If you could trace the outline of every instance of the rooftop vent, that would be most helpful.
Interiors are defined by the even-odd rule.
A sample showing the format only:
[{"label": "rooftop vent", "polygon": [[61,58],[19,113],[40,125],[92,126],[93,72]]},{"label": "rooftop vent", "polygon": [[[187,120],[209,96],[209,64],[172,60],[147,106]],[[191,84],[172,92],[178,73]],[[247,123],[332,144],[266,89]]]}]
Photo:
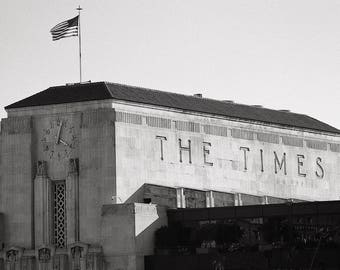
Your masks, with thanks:
[{"label": "rooftop vent", "polygon": [[197,94],[192,95],[199,98],[202,98],[203,97],[201,93],[197,93]]},{"label": "rooftop vent", "polygon": [[80,82],[80,84],[84,84],[91,83],[91,80],[86,81]]},{"label": "rooftop vent", "polygon": [[86,81],[74,83],[66,83],[66,86],[68,86],[80,84],[86,84],[91,83],[91,80]]}]

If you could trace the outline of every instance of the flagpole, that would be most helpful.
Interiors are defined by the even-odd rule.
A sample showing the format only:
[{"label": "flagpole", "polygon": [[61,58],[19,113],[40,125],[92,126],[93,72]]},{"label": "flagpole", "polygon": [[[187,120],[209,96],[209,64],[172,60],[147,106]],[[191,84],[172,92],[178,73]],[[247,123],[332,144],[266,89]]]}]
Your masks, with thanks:
[{"label": "flagpole", "polygon": [[80,84],[82,81],[82,69],[81,52],[81,34],[80,17],[80,12],[82,9],[79,4],[77,9],[78,11],[78,31],[79,47],[79,70],[80,80]]}]

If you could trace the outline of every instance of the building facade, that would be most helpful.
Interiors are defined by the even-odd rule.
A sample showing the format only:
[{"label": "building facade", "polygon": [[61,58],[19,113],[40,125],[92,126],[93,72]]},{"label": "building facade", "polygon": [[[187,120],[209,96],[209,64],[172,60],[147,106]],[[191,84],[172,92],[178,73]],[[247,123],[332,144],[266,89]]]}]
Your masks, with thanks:
[{"label": "building facade", "polygon": [[2,267],[10,269],[123,269],[143,269],[143,257],[153,253],[153,231],[166,223],[165,208],[206,207],[277,203],[289,201],[313,201],[338,200],[340,195],[340,130],[305,115],[203,98],[199,96],[188,96],[104,82],[52,87],[6,107],[8,117],[1,120],[1,154],[0,211],[2,215]]}]

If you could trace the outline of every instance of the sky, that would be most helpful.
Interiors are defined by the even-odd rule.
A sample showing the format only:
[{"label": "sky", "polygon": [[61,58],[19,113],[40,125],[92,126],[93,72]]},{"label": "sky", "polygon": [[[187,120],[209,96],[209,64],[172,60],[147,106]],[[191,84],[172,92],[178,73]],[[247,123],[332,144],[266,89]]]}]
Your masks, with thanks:
[{"label": "sky", "polygon": [[79,82],[78,37],[72,37],[53,42],[49,31],[55,25],[77,15],[77,7],[81,4],[81,27],[83,70],[83,80],[114,82],[191,95],[200,92],[205,97],[252,105],[259,105],[274,109],[288,109],[294,112],[309,115],[340,129],[340,0],[204,0],[69,0],[0,0],[0,83],[0,118],[6,117],[5,106],[52,86]]}]

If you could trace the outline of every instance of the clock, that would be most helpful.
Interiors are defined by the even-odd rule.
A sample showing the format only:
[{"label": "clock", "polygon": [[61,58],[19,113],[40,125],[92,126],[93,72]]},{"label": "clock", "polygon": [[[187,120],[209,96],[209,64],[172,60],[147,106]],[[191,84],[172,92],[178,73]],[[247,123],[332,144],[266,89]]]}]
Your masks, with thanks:
[{"label": "clock", "polygon": [[46,156],[50,159],[55,159],[60,161],[71,156],[71,154],[75,148],[77,139],[75,128],[69,120],[67,119],[58,118],[50,121],[47,127],[42,130],[42,137],[41,141],[42,145],[42,149]]}]

